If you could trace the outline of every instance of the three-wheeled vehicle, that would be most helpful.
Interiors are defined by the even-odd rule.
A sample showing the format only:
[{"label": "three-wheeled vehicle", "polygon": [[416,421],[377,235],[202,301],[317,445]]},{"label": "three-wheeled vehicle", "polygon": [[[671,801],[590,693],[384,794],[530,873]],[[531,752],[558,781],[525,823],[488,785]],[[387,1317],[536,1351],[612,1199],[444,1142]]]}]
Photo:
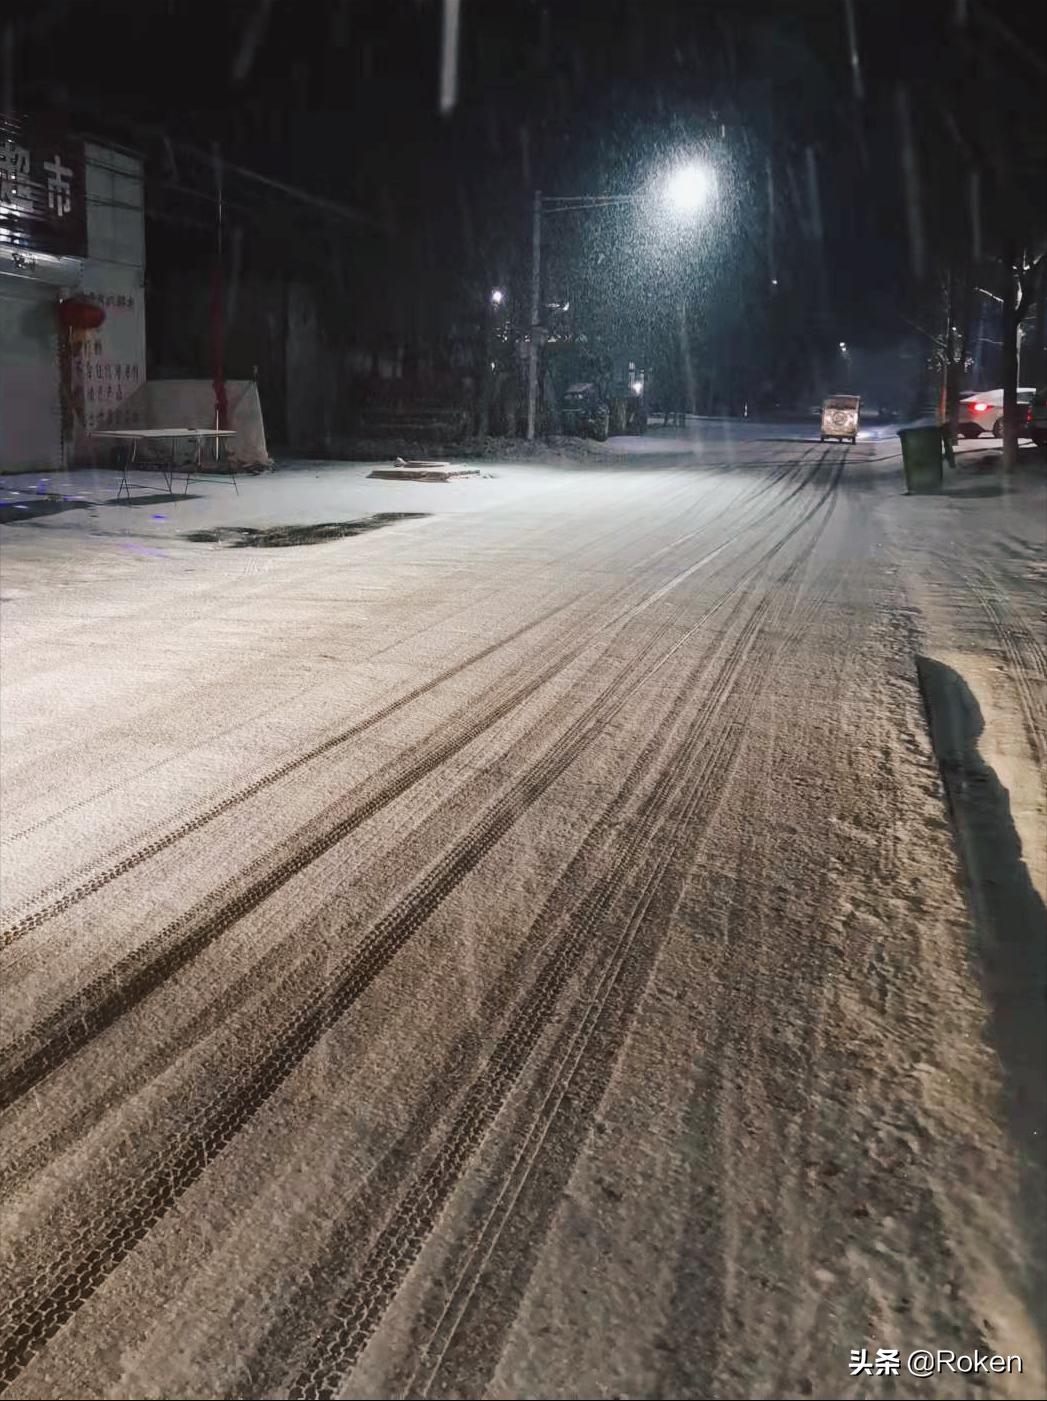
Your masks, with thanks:
[{"label": "three-wheeled vehicle", "polygon": [[859,427],[861,401],[859,396],[845,395],[838,395],[826,399],[823,403],[821,415],[821,433],[820,442],[829,439],[846,440],[855,443]]}]

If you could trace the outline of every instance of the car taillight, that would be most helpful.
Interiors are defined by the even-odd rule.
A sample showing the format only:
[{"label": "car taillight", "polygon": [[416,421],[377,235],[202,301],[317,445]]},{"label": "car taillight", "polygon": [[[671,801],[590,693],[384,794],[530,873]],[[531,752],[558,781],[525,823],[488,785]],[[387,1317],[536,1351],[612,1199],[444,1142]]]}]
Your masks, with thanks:
[{"label": "car taillight", "polygon": [[977,413],[986,411],[990,406],[986,403],[972,403],[969,407],[971,412]]}]

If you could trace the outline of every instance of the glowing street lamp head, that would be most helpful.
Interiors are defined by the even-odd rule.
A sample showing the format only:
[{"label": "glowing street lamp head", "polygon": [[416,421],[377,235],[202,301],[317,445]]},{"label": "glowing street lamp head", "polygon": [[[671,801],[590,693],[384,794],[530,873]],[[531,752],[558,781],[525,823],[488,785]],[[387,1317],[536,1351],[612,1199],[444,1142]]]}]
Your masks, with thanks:
[{"label": "glowing street lamp head", "polygon": [[694,214],[707,203],[713,192],[714,184],[712,172],[704,166],[695,163],[679,166],[666,180],[664,192],[666,204],[676,213],[685,216]]},{"label": "glowing street lamp head", "polygon": [[491,303],[496,306],[502,305],[505,299],[505,294],[502,289],[496,288],[491,291],[490,298]]}]

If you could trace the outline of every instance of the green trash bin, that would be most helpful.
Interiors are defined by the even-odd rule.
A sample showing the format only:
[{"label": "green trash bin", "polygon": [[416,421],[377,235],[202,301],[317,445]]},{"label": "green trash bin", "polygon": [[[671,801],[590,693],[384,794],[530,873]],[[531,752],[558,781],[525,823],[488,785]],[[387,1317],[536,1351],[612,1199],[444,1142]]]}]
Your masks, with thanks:
[{"label": "green trash bin", "polygon": [[943,482],[943,435],[940,427],[927,425],[899,430],[907,495],[918,492],[940,490]]}]

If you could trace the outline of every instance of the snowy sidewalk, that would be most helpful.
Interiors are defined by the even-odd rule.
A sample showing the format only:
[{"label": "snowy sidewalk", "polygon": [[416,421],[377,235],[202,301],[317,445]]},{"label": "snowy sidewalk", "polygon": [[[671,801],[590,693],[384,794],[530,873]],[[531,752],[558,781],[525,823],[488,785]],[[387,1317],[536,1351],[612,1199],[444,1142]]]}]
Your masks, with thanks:
[{"label": "snowy sidewalk", "polygon": [[981,713],[977,750],[1008,792],[1011,813],[1033,884],[1043,900],[1047,900],[1047,651],[1047,470],[1037,449],[1022,447],[1017,468],[1003,472],[999,444],[984,439],[959,446],[956,472],[946,471],[942,494],[903,498],[884,512],[911,597],[918,607],[924,643],[932,659],[961,678]]}]

